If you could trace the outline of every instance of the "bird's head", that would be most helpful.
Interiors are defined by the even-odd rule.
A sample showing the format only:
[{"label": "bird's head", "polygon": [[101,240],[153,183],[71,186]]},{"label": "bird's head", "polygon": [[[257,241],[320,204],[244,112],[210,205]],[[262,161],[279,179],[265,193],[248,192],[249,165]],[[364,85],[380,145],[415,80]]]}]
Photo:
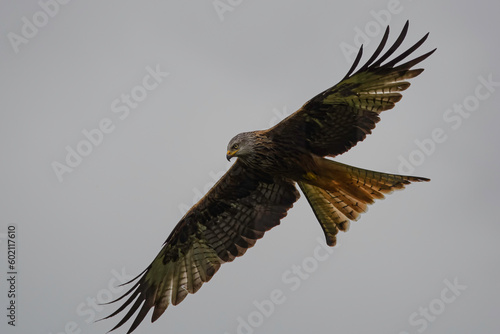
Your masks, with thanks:
[{"label": "bird's head", "polygon": [[240,157],[244,156],[253,152],[253,148],[255,141],[255,136],[253,132],[245,132],[237,135],[230,140],[227,147],[227,152],[226,157],[229,162],[232,157]]}]

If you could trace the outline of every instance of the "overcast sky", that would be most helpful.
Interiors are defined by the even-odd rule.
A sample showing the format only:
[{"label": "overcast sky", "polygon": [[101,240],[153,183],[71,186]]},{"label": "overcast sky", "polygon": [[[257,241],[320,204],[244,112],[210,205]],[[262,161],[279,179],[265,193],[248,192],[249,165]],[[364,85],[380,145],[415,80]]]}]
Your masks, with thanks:
[{"label": "overcast sky", "polygon": [[[0,1],[0,151],[2,157],[0,179],[0,332],[5,333],[104,333],[115,325],[119,318],[93,323],[112,312],[116,306],[98,306],[126,291],[116,286],[141,272],[152,260],[181,216],[230,167],[225,158],[226,143],[238,132],[267,128],[297,109],[310,98],[341,80],[349,68],[360,43],[365,43],[365,61],[376,48],[388,23],[392,42],[408,19],[411,23],[404,47],[409,47],[427,32],[431,34],[416,56],[437,47],[438,51],[420,65],[426,70],[414,80],[395,109],[384,112],[373,134],[337,160],[364,168],[429,177],[431,183],[414,184],[377,202],[348,232],[340,234],[338,247],[327,250],[321,229],[305,199],[301,198],[283,221],[242,257],[222,266],[211,282],[151,324],[148,317],[135,333],[499,333],[500,294],[498,192],[500,184],[498,142],[500,91],[499,7],[491,1],[246,1],[242,0],[190,1],[95,1],[31,0],[22,2]],[[8,240],[16,241],[14,276],[8,266]],[[10,302],[15,301],[15,327],[8,324]],[[16,297],[8,297],[12,287]]]}]

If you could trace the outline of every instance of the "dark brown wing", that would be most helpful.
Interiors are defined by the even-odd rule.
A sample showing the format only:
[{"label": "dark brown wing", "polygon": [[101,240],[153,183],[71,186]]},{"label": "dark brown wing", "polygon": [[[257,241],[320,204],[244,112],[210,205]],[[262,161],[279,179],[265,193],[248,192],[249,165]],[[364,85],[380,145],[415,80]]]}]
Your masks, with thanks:
[{"label": "dark brown wing", "polygon": [[393,108],[402,97],[399,92],[406,90],[411,84],[405,80],[418,76],[424,69],[410,69],[415,65],[421,62],[433,53],[435,49],[421,56],[397,66],[394,66],[405,59],[421,45],[427,38],[428,34],[399,56],[382,65],[398,48],[405,38],[408,28],[407,21],[401,33],[387,52],[380,56],[389,34],[388,26],[380,44],[374,54],[356,73],[352,74],[358,65],[362,55],[362,46],[354,63],[342,81],[314,97],[297,111],[268,131],[274,140],[290,143],[297,147],[302,147],[308,151],[321,156],[335,156],[345,152],[362,140],[369,134],[379,120],[379,114],[383,111]]},{"label": "dark brown wing", "polygon": [[128,296],[128,300],[107,318],[122,312],[127,306],[132,305],[123,318],[112,330],[121,326],[138,311],[128,333],[131,333],[142,321],[153,306],[152,323],[162,314],[170,304],[177,305],[190,293],[195,293],[203,283],[208,282],[217,271],[222,263],[231,261],[236,257],[242,255],[260,239],[266,231],[279,224],[281,219],[286,216],[287,211],[300,196],[293,182],[261,174],[247,168],[238,160],[201,200],[187,212],[171,233],[160,252],[148,268],[132,281],[136,281],[132,288],[117,300]]}]

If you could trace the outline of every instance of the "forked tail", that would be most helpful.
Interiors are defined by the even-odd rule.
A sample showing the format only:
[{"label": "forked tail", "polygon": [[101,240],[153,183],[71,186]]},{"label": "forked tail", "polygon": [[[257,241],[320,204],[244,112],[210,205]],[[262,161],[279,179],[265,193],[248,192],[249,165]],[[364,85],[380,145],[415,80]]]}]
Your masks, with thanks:
[{"label": "forked tail", "polygon": [[319,158],[317,162],[319,168],[307,174],[303,181],[298,182],[299,186],[310,204],[323,230],[328,246],[334,246],[336,242],[336,235],[339,230],[347,232],[351,220],[358,220],[361,213],[366,212],[368,205],[373,203],[375,199],[383,199],[385,194],[390,193],[394,190],[403,188],[412,182],[431,181],[427,178],[384,173],[358,168],[323,158]]}]

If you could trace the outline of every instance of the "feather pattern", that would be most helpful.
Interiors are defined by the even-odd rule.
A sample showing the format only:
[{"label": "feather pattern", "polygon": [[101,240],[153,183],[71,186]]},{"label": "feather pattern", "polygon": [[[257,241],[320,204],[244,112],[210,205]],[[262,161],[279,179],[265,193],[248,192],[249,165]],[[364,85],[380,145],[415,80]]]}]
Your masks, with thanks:
[{"label": "feather pattern", "polygon": [[412,182],[430,181],[426,178],[383,173],[364,169],[321,158],[319,171],[321,172],[315,180],[303,181],[297,183],[308,201],[324,232],[327,244],[331,246],[335,246],[338,231],[347,231],[351,220],[358,220],[361,214],[367,211],[369,204],[373,204],[376,199],[383,199],[388,194],[395,190],[402,189]]},{"label": "feather pattern", "polygon": [[170,305],[177,305],[189,294],[195,293],[203,284],[211,279],[223,263],[232,261],[236,257],[243,255],[258,239],[262,238],[265,232],[278,224],[299,197],[293,181],[264,175],[248,169],[241,161],[237,161],[209,192],[183,217],[167,239],[161,251],[147,269],[136,278],[137,282],[118,301],[126,296],[130,296],[117,310],[106,318],[112,317],[124,310],[128,306],[132,307],[112,330],[119,328],[137,313],[128,333],[132,332],[143,320],[150,309],[154,308],[152,321],[157,320]]},{"label": "feather pattern", "polygon": [[366,138],[379,120],[379,114],[383,111],[393,108],[402,98],[401,92],[407,89],[411,84],[406,80],[416,77],[424,70],[411,68],[431,55],[435,49],[407,62],[397,66],[396,65],[408,57],[426,41],[428,34],[399,56],[382,65],[385,60],[389,59],[401,45],[407,34],[408,26],[408,21],[393,45],[383,55],[379,57],[388,39],[389,28],[387,28],[381,42],[371,58],[353,74],[361,59],[363,48],[361,48],[352,67],[342,81],[314,97],[303,105],[300,109],[269,130],[269,134],[274,140],[282,142],[292,142],[294,146],[300,147],[319,156],[336,156],[345,152]]}]

